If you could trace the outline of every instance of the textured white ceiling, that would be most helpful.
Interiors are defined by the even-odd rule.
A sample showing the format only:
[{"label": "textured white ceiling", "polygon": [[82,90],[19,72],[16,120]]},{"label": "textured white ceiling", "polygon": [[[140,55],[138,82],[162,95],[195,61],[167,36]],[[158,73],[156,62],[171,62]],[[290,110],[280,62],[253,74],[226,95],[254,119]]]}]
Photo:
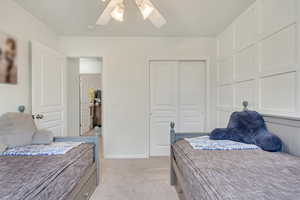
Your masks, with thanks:
[{"label": "textured white ceiling", "polygon": [[135,5],[133,0],[125,0],[126,10],[125,21],[123,23],[112,21],[106,26],[95,26],[93,30],[87,29],[89,25],[95,25],[96,20],[104,9],[106,4],[99,0],[13,0],[16,2],[42,21],[47,24],[60,35],[74,35],[97,36],[177,36],[182,37],[214,36],[224,29],[228,24],[251,4],[256,0],[152,0],[153,3],[160,11],[164,15],[168,22],[165,26],[160,29],[155,28],[149,21],[144,21],[138,9]]}]

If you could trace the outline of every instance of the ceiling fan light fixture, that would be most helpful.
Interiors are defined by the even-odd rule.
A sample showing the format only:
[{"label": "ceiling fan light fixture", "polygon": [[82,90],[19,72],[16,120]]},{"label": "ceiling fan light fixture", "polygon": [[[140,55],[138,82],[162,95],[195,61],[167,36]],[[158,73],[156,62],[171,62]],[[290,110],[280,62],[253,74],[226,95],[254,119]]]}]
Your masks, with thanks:
[{"label": "ceiling fan light fixture", "polygon": [[121,22],[125,21],[124,20],[125,7],[123,3],[120,4],[119,3],[111,13],[111,17],[117,21]]},{"label": "ceiling fan light fixture", "polygon": [[145,1],[141,2],[143,3],[138,4],[138,6],[143,16],[144,20],[145,20],[153,13],[154,9],[153,5],[152,5],[149,3]]},{"label": "ceiling fan light fixture", "polygon": [[[95,25],[106,25],[111,21],[109,20],[113,19],[117,21],[122,22],[124,21],[125,9],[124,0],[102,0],[108,2],[104,10],[97,20]],[[131,0],[135,2],[135,3],[142,15],[144,20],[148,19],[155,27],[160,28],[166,24],[167,22],[165,18],[153,4],[150,0]]]}]

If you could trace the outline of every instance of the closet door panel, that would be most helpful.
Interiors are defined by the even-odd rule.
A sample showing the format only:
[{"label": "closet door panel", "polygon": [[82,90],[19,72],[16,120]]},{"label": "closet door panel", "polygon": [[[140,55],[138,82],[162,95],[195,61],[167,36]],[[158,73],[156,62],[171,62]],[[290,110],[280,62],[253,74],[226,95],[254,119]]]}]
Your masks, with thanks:
[{"label": "closet door panel", "polygon": [[179,67],[179,100],[178,104],[179,116],[179,127],[180,131],[185,132],[195,132],[204,131],[205,127],[205,102],[206,98],[205,91],[206,75],[205,62],[200,62],[193,61],[189,62],[180,62]]},{"label": "closet door panel", "polygon": [[173,62],[164,61],[160,62],[151,62],[150,65],[150,112],[150,156],[165,156],[169,155],[170,143],[169,125],[172,120],[176,123],[176,130],[179,132],[201,132],[205,130],[206,110],[206,84],[206,67],[204,62],[187,61],[181,62]]},{"label": "closet door panel", "polygon": [[151,105],[150,128],[150,156],[162,156],[169,155],[170,143],[169,125],[172,120],[177,123],[178,119],[178,89],[177,85],[178,79],[178,62],[151,62],[150,67],[150,71]]}]

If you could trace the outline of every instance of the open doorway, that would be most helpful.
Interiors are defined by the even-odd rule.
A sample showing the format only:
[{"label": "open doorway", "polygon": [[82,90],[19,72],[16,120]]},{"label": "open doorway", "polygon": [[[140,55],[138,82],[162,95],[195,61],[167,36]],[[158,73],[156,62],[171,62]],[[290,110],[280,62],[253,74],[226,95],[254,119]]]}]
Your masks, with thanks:
[{"label": "open doorway", "polygon": [[101,133],[102,121],[102,58],[80,58],[80,64],[79,77],[80,85],[79,83],[80,93],[79,97],[80,107],[80,135],[84,136],[85,135],[90,135],[97,134]]},{"label": "open doorway", "polygon": [[103,85],[102,81],[103,73],[103,62],[102,58],[96,57],[79,57],[75,58],[68,58],[67,77],[67,86],[68,90],[67,94],[68,116],[68,131],[70,136],[77,136],[98,135],[102,135],[102,127],[103,123],[102,118],[102,101]]}]

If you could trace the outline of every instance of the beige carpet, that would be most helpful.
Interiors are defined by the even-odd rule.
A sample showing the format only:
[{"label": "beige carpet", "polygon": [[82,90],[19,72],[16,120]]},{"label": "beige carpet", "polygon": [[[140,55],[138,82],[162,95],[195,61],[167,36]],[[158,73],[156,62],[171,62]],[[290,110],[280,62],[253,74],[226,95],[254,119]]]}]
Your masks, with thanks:
[{"label": "beige carpet", "polygon": [[91,200],[178,200],[176,192],[174,188],[170,186],[169,181],[169,158],[152,158],[150,159],[124,160],[106,160],[103,162],[102,177],[102,182],[93,195]]}]

